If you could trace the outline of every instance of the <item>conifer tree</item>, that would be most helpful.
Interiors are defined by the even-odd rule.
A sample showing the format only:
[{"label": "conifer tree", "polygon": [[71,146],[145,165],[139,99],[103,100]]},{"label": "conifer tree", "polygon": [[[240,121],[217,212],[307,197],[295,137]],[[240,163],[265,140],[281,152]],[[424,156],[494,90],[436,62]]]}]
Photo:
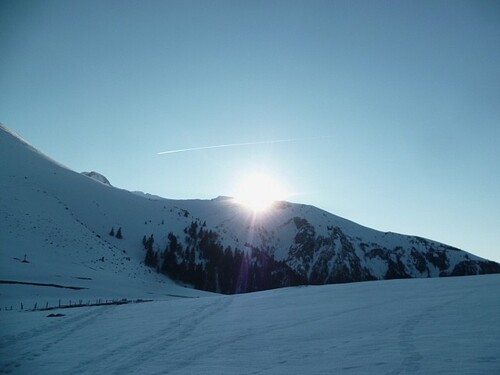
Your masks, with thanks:
[{"label": "conifer tree", "polygon": [[115,235],[114,228],[115,227],[112,227],[110,232],[109,233],[110,236],[114,236]]},{"label": "conifer tree", "polygon": [[144,243],[144,246],[146,250],[151,249],[152,251],[154,241],[153,234],[151,234],[149,238],[146,241],[145,239],[145,235],[143,239]]},{"label": "conifer tree", "polygon": [[124,238],[122,236],[121,228],[120,226],[116,233],[116,238],[120,239]]},{"label": "conifer tree", "polygon": [[157,267],[158,263],[158,258],[156,254],[150,246],[147,250],[145,258],[145,265],[146,265],[150,267]]}]

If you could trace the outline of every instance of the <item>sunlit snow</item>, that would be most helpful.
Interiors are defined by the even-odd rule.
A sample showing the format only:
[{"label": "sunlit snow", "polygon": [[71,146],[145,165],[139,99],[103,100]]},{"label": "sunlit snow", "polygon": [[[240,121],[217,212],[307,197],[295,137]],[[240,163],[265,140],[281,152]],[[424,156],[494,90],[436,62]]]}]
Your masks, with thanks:
[{"label": "sunlit snow", "polygon": [[58,318],[47,318],[48,312],[4,311],[0,312],[0,373],[41,374],[260,374],[500,374],[500,360],[498,349],[500,342],[500,277],[496,275],[457,278],[401,280],[284,289],[243,295],[177,299],[119,306],[91,307],[56,310],[66,315]]}]

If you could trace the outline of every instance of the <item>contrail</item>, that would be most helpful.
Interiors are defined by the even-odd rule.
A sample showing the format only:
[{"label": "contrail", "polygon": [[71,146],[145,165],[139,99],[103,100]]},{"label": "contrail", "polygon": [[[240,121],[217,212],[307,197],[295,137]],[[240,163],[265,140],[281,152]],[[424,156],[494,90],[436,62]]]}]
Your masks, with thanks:
[{"label": "contrail", "polygon": [[274,140],[251,142],[237,143],[217,145],[200,147],[189,148],[173,150],[164,151],[156,153],[159,155],[177,153],[181,152],[192,151],[211,149],[220,148],[232,147],[245,146],[265,144],[281,143],[288,142],[293,142],[306,140],[313,139],[318,139],[321,137],[316,137],[312,138],[290,139]]}]

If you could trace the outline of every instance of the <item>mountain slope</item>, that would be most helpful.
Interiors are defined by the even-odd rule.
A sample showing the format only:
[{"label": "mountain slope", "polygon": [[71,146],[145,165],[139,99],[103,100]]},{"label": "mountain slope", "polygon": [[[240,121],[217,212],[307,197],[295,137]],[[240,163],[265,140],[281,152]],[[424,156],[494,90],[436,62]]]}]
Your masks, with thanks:
[{"label": "mountain slope", "polygon": [[[96,289],[118,282],[142,295],[145,290],[161,294],[162,284],[175,288],[171,281],[143,264],[149,246],[151,255],[148,264],[173,278],[206,290],[228,293],[243,292],[300,284],[318,284],[383,279],[478,274],[500,272],[500,265],[437,242],[417,237],[375,231],[311,206],[279,202],[269,212],[256,216],[226,197],[207,201],[158,199],[109,186],[70,170],[48,158],[2,126],[0,130],[0,157],[3,162],[0,168],[1,253],[0,280],[11,280],[36,282],[93,284]],[[112,229],[123,233],[121,239],[108,235]],[[153,241],[147,246],[140,241],[151,237]],[[24,254],[30,263],[23,263]]]},{"label": "mountain slope", "polygon": [[[167,278],[142,265],[143,255],[141,250],[139,233],[125,232],[125,227],[132,228],[136,223],[128,217],[133,210],[145,212],[139,221],[145,216],[150,202],[123,190],[115,189],[66,168],[52,161],[3,127],[0,131],[0,229],[0,280],[73,286],[84,288],[79,290],[0,283],[1,304],[19,306],[23,301],[25,306],[33,307],[33,303],[54,306],[61,300],[63,304],[82,300],[134,298],[166,298],[168,294],[198,296],[204,293],[178,286]],[[124,239],[120,240],[108,234],[113,226],[117,229],[123,225]]]}]

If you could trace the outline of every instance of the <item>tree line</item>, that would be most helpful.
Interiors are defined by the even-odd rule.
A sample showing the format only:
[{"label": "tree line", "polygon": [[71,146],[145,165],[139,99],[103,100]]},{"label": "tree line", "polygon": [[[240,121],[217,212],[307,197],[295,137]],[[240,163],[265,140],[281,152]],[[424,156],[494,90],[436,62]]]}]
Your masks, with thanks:
[{"label": "tree line", "polygon": [[289,286],[299,285],[306,282],[282,261],[278,261],[266,251],[251,246],[246,252],[228,246],[224,248],[220,243],[218,235],[214,231],[206,229],[206,224],[193,221],[184,231],[185,237],[183,243],[171,231],[167,237],[167,243],[163,251],[154,250],[154,239],[153,235],[143,237],[143,245],[146,252],[144,261],[147,266],[155,268],[158,272],[168,275],[171,279],[192,285],[198,289],[226,294],[243,293]]}]

